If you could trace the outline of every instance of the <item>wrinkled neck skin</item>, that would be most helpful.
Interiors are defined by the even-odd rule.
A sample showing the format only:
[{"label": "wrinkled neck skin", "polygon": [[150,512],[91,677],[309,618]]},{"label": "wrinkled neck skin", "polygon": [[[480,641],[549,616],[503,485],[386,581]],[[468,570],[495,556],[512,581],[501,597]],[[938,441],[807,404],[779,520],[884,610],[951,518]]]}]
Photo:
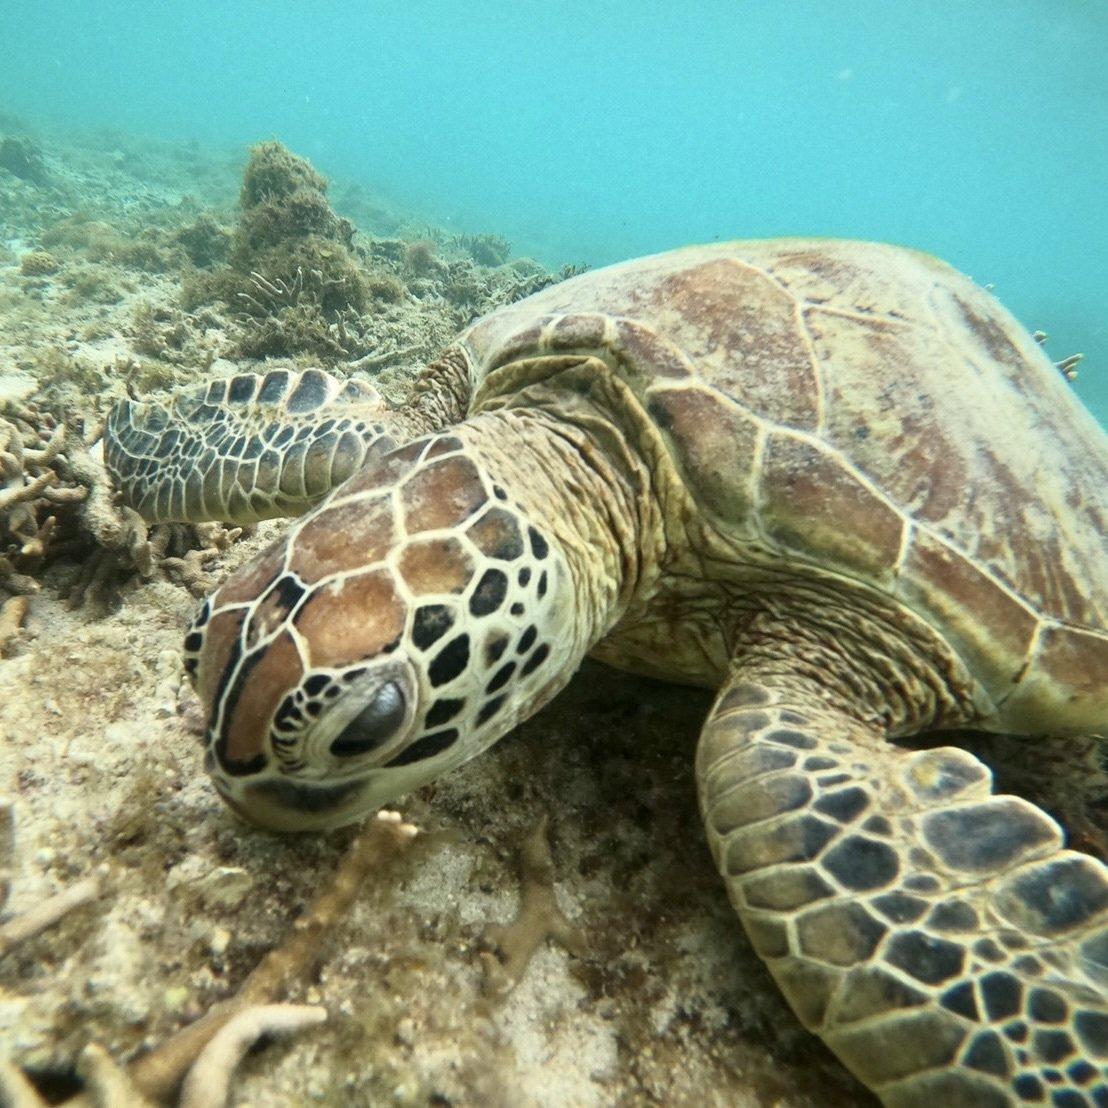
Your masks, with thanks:
[{"label": "wrinkled neck skin", "polygon": [[554,616],[572,628],[574,670],[586,653],[616,624],[645,583],[651,568],[643,561],[642,533],[657,526],[648,472],[640,459],[624,450],[615,457],[609,443],[598,443],[592,429],[551,416],[534,408],[514,408],[476,416],[456,430],[490,478],[503,486],[563,556],[571,578],[569,594]]}]

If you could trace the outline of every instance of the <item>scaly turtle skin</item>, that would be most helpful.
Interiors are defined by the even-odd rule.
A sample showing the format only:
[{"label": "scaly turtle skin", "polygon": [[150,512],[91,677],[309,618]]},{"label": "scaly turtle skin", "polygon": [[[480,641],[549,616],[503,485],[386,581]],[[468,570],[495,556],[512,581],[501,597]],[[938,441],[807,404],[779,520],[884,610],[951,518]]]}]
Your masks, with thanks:
[{"label": "scaly turtle skin", "polygon": [[780,240],[691,248],[587,273],[475,322],[427,375],[411,404],[399,412],[316,371],[231,379],[164,404],[121,405],[109,425],[108,458],[133,504],[151,519],[266,516],[327,498],[207,601],[185,639],[187,665],[210,716],[207,765],[221,794],[246,818],[280,829],[324,828],[353,820],[481,751],[559,692],[586,652],[628,669],[719,688],[697,750],[698,789],[710,846],[744,927],[799,1016],[889,1105],[1108,1104],[1108,868],[1064,846],[1059,825],[1025,800],[992,793],[990,770],[958,746],[909,747],[895,741],[942,729],[1085,736],[1108,722],[1108,442],[1031,339],[991,297],[938,260],[894,247],[837,241]]}]

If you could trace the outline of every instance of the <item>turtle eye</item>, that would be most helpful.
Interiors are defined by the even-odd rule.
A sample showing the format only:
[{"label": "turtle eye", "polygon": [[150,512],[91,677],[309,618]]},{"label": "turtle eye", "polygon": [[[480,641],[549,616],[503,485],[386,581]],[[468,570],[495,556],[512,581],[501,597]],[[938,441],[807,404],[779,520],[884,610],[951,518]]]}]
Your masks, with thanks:
[{"label": "turtle eye", "polygon": [[347,725],[338,737],[331,743],[330,750],[334,756],[347,757],[363,754],[384,744],[396,731],[403,721],[405,714],[405,697],[397,682],[388,682],[381,687],[370,701]]}]

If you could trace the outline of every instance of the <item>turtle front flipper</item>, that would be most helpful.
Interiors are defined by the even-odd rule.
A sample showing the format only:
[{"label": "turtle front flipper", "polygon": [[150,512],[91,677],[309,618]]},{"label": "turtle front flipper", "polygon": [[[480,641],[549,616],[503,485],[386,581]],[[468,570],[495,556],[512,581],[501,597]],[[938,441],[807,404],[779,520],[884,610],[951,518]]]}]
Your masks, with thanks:
[{"label": "turtle front flipper", "polygon": [[124,401],[112,408],[105,431],[105,460],[127,503],[149,522],[210,520],[244,522],[300,514],[361,467],[370,451],[386,451],[396,445],[389,433],[393,415],[376,389],[358,379],[340,380],[318,369],[301,371],[275,370],[263,375],[243,374],[179,390],[163,400]]},{"label": "turtle front flipper", "polygon": [[770,668],[740,665],[714,705],[698,747],[697,774],[701,806],[714,857],[749,936],[803,1023],[821,1036],[851,1070],[890,1105],[1104,1104],[1108,1088],[1108,868],[1091,857],[1064,849],[1058,825],[1033,805],[1013,796],[993,795],[991,774],[984,764],[960,748],[905,751],[785,663]]}]

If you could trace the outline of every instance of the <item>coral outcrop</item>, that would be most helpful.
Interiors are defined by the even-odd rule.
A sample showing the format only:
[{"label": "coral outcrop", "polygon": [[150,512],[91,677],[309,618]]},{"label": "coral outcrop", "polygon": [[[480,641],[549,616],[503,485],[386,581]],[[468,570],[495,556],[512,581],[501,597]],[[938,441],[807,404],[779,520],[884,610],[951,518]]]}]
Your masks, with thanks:
[{"label": "coral outcrop", "polygon": [[[133,510],[119,505],[108,475],[94,449],[100,428],[93,429],[91,444],[79,435],[76,418],[67,423],[48,407],[34,401],[0,403],[0,596],[28,596],[40,590],[42,570],[61,557],[74,564],[63,587],[72,606],[90,602],[99,608],[115,602],[120,586],[129,579],[170,579],[201,596],[215,584],[204,568],[242,534],[242,528],[225,528],[218,524],[165,524],[150,528]],[[0,648],[14,637],[26,611],[13,606],[0,612]]]}]

